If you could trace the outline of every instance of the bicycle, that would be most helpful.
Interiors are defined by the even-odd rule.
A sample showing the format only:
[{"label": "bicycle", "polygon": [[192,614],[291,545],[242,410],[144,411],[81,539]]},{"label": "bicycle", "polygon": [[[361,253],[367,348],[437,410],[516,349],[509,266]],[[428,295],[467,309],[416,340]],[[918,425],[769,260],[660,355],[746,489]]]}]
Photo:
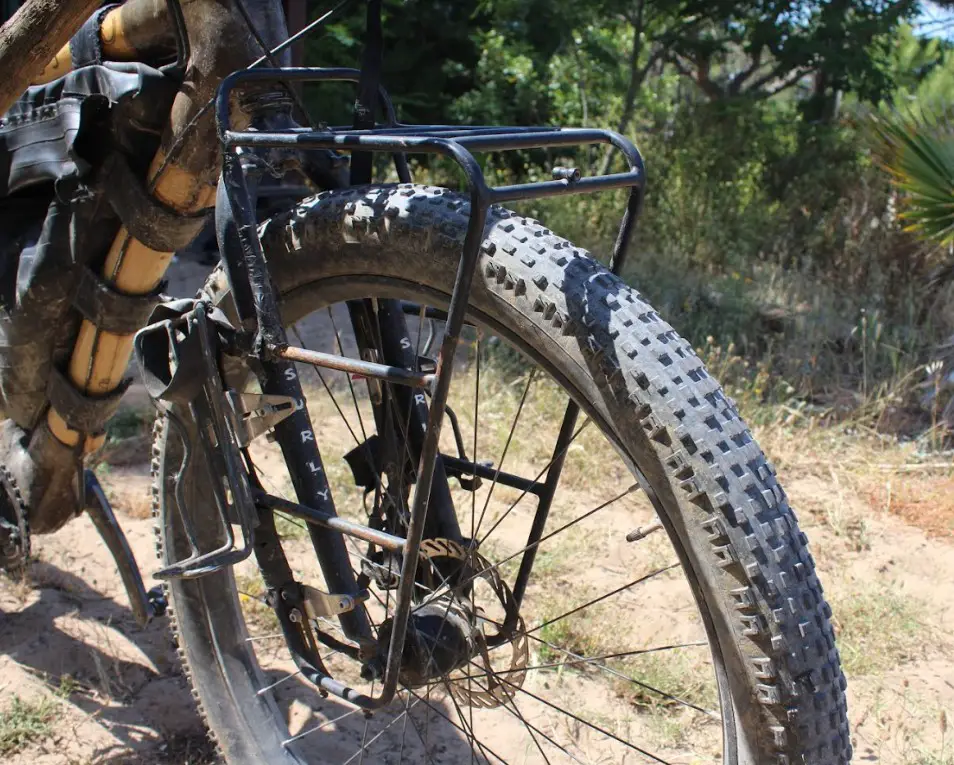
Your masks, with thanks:
[{"label": "bicycle", "polygon": [[[90,453],[103,438],[90,424],[116,407],[134,330],[137,362],[158,408],[153,468],[160,565],[184,665],[211,732],[228,763],[435,760],[434,744],[472,762],[669,760],[689,752],[733,763],[846,763],[851,759],[844,686],[827,605],[807,545],[773,470],[728,398],[691,348],[620,276],[645,190],[643,159],[628,138],[598,129],[401,124],[381,83],[381,4],[367,0],[368,29],[362,69],[281,67],[288,45],[345,11],[344,0],[292,38],[286,34],[277,0],[132,2],[99,13],[94,26],[108,54],[107,25],[177,54],[175,62],[155,71],[178,85],[167,131],[148,173],[142,155],[111,155],[103,161],[122,192],[108,196],[122,228],[95,285],[102,302],[80,314],[76,345],[29,440],[34,460],[48,448]],[[630,189],[609,268],[545,227],[500,206],[528,198]],[[552,180],[493,187],[474,153],[604,144],[621,155],[627,169],[596,178],[554,166]],[[173,252],[202,227],[212,196],[221,262],[195,300],[161,302],[156,286]],[[301,126],[291,116],[304,113],[299,84],[350,81],[359,89],[353,126]],[[87,471],[87,503],[119,562],[136,612],[145,619],[163,607],[148,597],[103,493]],[[52,530],[69,520],[57,503],[28,501],[10,469],[3,476],[6,515],[23,560],[31,529]],[[292,173],[320,191],[259,222],[255,202],[263,180]],[[461,172],[465,193],[413,183],[406,154],[447,156]],[[396,183],[372,183],[376,155],[392,156]],[[692,677],[679,689],[659,687],[677,664]],[[662,709],[669,728],[655,729],[646,709]],[[594,469],[613,476],[612,492],[591,480]],[[605,575],[618,577],[609,590],[596,592]],[[678,609],[694,615],[685,624],[670,617]],[[47,76],[64,78],[61,60]],[[632,623],[637,607],[650,624]]]}]

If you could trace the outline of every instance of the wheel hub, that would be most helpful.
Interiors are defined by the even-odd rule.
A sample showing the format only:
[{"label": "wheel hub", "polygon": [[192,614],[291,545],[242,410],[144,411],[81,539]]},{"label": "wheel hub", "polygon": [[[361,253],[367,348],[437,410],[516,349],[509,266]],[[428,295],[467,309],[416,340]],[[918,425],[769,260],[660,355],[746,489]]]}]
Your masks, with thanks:
[{"label": "wheel hub", "polygon": [[[401,661],[401,671],[399,678],[402,684],[416,688],[438,680],[463,666],[476,655],[478,636],[467,613],[449,599],[443,598],[418,608],[410,615]],[[379,634],[379,651],[386,656],[390,642],[393,624],[389,619],[383,624]]]},{"label": "wheel hub", "polygon": [[[407,634],[402,652],[400,682],[414,689],[442,679],[459,703],[471,706],[490,708],[508,703],[523,682],[529,660],[528,640],[523,619],[518,614],[514,631],[504,636],[500,631],[501,622],[488,617],[488,611],[496,609],[505,613],[517,608],[512,594],[495,567],[474,549],[448,539],[425,539],[422,543],[417,579],[420,591],[432,594],[414,608],[408,622]],[[378,634],[378,656],[387,657],[393,627],[389,619],[382,624]],[[509,645],[511,651],[487,649],[491,645]],[[476,587],[479,581],[489,586]]]}]

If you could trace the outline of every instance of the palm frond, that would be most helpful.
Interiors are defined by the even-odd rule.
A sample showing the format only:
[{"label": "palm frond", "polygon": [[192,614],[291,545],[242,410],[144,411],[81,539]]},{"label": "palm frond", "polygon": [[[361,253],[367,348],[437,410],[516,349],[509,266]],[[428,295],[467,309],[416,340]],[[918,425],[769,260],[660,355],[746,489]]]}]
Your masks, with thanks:
[{"label": "palm frond", "polygon": [[906,229],[925,239],[944,245],[954,244],[954,127],[948,119],[927,114],[923,112],[906,115],[896,111],[872,115],[872,122],[877,142],[875,156],[884,169],[891,175],[894,184],[905,196],[900,216],[906,225]]}]

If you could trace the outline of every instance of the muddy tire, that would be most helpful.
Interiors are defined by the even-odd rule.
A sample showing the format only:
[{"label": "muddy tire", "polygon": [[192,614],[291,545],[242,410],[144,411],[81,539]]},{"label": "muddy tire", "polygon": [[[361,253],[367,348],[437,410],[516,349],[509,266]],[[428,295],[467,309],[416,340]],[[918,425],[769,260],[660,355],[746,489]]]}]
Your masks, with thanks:
[{"label": "muddy tire", "polygon": [[[584,252],[535,222],[495,206],[489,213],[470,305],[490,324],[510,332],[559,381],[640,473],[689,578],[708,632],[719,683],[723,719],[725,763],[837,765],[851,760],[845,690],[827,605],[806,542],[772,468],[734,406],[691,348],[638,294]],[[322,193],[263,225],[262,240],[287,322],[295,321],[321,301],[345,299],[363,284],[384,284],[396,295],[420,294],[436,305],[450,294],[470,207],[462,196],[437,188],[402,184]],[[208,722],[230,763],[275,762],[289,754],[278,745],[279,735],[266,727],[267,703],[255,694],[228,571],[196,580],[172,582],[169,588],[181,649]],[[156,499],[163,550],[178,546],[170,505],[178,451],[160,429],[156,453]],[[230,299],[220,271],[208,283],[206,293],[228,310]]]}]

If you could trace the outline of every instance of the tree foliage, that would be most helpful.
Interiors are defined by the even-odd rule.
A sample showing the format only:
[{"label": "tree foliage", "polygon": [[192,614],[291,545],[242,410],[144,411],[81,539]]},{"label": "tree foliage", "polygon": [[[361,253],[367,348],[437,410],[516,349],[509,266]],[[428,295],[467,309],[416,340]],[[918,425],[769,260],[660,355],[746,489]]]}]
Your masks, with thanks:
[{"label": "tree foliage", "polygon": [[[700,346],[714,339],[768,365],[800,389],[814,390],[819,379],[850,387],[859,375],[900,375],[904,359],[920,358],[954,327],[923,306],[925,287],[937,271],[938,257],[902,228],[916,224],[949,235],[944,215],[915,216],[915,195],[933,199],[954,179],[928,151],[936,137],[920,138],[922,167],[906,166],[911,176],[928,168],[934,176],[909,182],[887,174],[873,162],[867,112],[909,114],[933,103],[949,104],[954,93],[954,45],[917,36],[906,22],[917,16],[914,0],[387,0],[385,81],[405,121],[612,127],[637,141],[647,161],[648,194],[628,275],[676,327]],[[526,202],[520,211],[543,219],[562,234],[604,257],[613,244],[622,198],[595,195]],[[309,64],[355,66],[360,59],[362,18],[337,23],[309,48]],[[494,183],[546,178],[555,152],[487,157],[485,169]],[[594,148],[571,151],[559,158],[590,174],[610,169],[611,154]],[[328,95],[315,111],[330,122],[336,103],[345,122],[353,96]],[[879,323],[874,346],[858,349],[858,322]],[[908,218],[897,227],[894,212],[898,196]]]}]

